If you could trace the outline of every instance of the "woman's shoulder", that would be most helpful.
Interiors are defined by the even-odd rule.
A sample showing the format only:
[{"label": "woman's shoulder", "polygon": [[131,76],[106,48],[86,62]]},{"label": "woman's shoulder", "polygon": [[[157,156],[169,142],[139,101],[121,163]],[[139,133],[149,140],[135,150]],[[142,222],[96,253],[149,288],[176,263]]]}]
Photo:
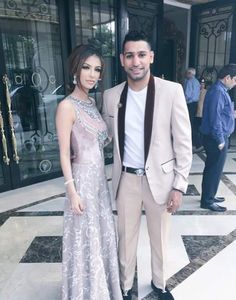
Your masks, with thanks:
[{"label": "woman's shoulder", "polygon": [[57,109],[57,113],[61,113],[65,116],[72,116],[73,119],[75,114],[75,109],[73,104],[71,100],[67,97],[66,96],[63,100],[62,99],[58,105]]},{"label": "woman's shoulder", "polygon": [[73,106],[73,101],[71,101],[70,96],[69,94],[68,96],[66,96],[63,100],[62,99],[58,105],[58,107],[61,107],[67,110],[72,110],[74,105]]},{"label": "woman's shoulder", "polygon": [[58,106],[61,105],[59,106],[71,107],[72,106],[71,99],[70,101],[69,96],[67,96],[63,99],[62,99],[58,105]]}]

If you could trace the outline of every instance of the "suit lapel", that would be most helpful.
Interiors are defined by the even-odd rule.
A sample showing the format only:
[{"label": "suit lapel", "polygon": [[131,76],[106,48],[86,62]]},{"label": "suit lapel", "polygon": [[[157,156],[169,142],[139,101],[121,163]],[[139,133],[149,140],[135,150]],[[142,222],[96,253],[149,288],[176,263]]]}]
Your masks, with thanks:
[{"label": "suit lapel", "polygon": [[120,101],[118,105],[118,133],[119,147],[121,163],[123,160],[124,150],[124,146],[125,128],[125,116],[127,99],[128,85],[127,81],[120,96]]},{"label": "suit lapel", "polygon": [[150,146],[150,143],[152,134],[153,116],[154,107],[155,89],[155,85],[154,78],[151,74],[150,77],[150,79],[148,85],[147,93],[145,110],[144,129],[144,146],[145,160],[145,164],[147,159]]},{"label": "suit lapel", "polygon": [[[144,121],[144,144],[145,162],[146,162],[149,150],[152,133],[153,116],[154,106],[155,90],[155,86],[154,77],[150,74],[150,79],[148,85],[146,100],[145,112]],[[124,149],[125,127],[125,116],[127,99],[128,87],[128,83],[126,82],[120,97],[120,101],[118,104],[118,118],[117,122],[118,128],[117,127],[118,133],[118,137],[120,156],[121,162],[123,161]]]}]

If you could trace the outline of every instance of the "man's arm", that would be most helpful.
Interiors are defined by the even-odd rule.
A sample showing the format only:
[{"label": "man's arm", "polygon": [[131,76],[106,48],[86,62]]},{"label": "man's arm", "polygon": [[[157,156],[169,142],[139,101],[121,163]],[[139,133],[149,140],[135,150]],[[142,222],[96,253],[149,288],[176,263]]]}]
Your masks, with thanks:
[{"label": "man's arm", "polygon": [[173,142],[173,146],[176,160],[176,164],[174,169],[175,175],[171,193],[170,191],[169,198],[167,204],[167,211],[170,213],[174,213],[178,210],[182,203],[182,196],[184,192],[186,192],[188,184],[188,180],[187,180],[191,166],[192,160],[192,152],[191,131],[191,127],[187,108],[182,87],[179,85],[175,94],[175,97],[172,109],[172,116],[171,123]]},{"label": "man's arm", "polygon": [[109,117],[108,104],[107,102],[109,98],[108,93],[108,91],[105,91],[103,95],[103,99],[102,112],[102,117],[106,124],[107,125],[109,138],[111,140],[113,137],[113,133],[112,126],[111,122],[113,121],[111,117]]},{"label": "man's arm", "polygon": [[218,145],[223,144],[224,144],[224,137],[222,127],[222,113],[224,105],[224,101],[222,93],[219,91],[215,91],[215,92],[211,94],[211,99],[210,99],[208,112],[209,116],[209,121],[211,128],[211,134],[216,141],[217,141]]},{"label": "man's arm", "polygon": [[191,166],[192,160],[192,150],[191,131],[191,127],[189,119],[189,116],[182,87],[178,84],[175,94],[175,98],[173,102],[172,111],[172,117],[171,122],[173,142],[173,148],[175,155],[176,160],[175,171],[175,178],[173,184],[173,189],[181,191],[186,192],[188,184],[188,177]]},{"label": "man's arm", "polygon": [[193,93],[193,89],[192,82],[190,80],[186,80],[185,82],[184,89],[184,94],[187,102],[191,101],[192,93]]},{"label": "man's arm", "polygon": [[200,96],[200,85],[199,81],[195,78],[195,80],[193,82],[193,93],[192,97],[194,101],[199,100]]}]

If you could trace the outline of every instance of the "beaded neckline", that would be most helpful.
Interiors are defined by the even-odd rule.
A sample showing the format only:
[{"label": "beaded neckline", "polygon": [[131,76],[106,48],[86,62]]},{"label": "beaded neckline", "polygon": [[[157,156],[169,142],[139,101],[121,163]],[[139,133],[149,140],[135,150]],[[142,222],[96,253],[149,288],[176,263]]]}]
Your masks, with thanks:
[{"label": "beaded neckline", "polygon": [[85,106],[92,106],[93,105],[93,101],[89,98],[89,101],[85,100],[81,100],[70,95],[69,94],[68,98],[75,101],[80,103],[81,104]]}]

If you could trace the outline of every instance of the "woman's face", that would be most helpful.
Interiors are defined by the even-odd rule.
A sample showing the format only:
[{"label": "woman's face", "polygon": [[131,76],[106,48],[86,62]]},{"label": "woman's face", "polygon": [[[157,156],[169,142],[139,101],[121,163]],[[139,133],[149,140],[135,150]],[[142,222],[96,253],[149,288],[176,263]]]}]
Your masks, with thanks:
[{"label": "woman's face", "polygon": [[201,85],[201,89],[205,89],[205,83],[203,82],[201,82],[200,87]]},{"label": "woman's face", "polygon": [[87,90],[88,90],[92,89],[100,78],[101,76],[102,67],[100,58],[95,55],[88,57],[82,66],[80,74],[80,82],[82,89]]}]

